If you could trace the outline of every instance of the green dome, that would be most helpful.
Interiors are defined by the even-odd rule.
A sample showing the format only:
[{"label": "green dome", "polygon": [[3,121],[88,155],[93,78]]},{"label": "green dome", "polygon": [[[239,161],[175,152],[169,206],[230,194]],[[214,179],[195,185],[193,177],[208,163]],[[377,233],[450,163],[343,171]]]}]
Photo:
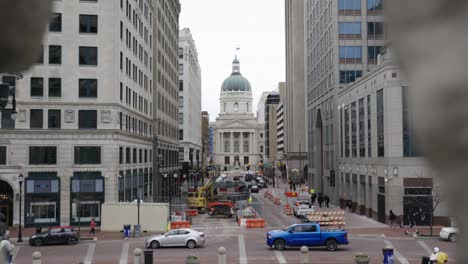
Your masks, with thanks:
[{"label": "green dome", "polygon": [[222,84],[222,89],[221,87],[222,92],[231,91],[239,91],[250,92],[251,90],[251,86],[248,80],[239,73],[233,73],[232,75],[225,80]]}]

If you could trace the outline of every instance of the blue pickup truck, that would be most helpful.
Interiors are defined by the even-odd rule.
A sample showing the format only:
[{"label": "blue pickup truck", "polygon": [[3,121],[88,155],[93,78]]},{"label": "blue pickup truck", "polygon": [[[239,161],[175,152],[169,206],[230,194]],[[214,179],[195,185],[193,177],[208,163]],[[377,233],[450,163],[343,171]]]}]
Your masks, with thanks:
[{"label": "blue pickup truck", "polygon": [[320,246],[325,246],[327,250],[332,251],[336,250],[339,245],[346,245],[349,243],[347,237],[347,231],[340,229],[332,229],[322,230],[319,224],[313,223],[303,223],[301,224],[295,224],[285,228],[282,230],[274,230],[267,233],[267,238],[266,242],[269,247],[272,247],[276,250],[283,250],[287,247],[298,247],[305,246],[309,247]]}]

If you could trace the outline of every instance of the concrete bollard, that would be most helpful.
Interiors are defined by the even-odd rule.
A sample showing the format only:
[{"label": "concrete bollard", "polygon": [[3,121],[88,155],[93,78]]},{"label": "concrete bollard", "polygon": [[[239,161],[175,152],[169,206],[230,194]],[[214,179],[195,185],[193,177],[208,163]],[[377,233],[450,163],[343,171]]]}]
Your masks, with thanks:
[{"label": "concrete bollard", "polygon": [[143,256],[143,252],[140,248],[136,248],[133,252],[134,256],[134,264],[144,264],[142,256]]},{"label": "concrete bollard", "polygon": [[41,261],[41,253],[37,251],[35,251],[34,253],[33,251],[32,258],[32,264],[39,264],[43,263]]},{"label": "concrete bollard", "polygon": [[218,264],[226,264],[226,249],[222,246],[218,248]]},{"label": "concrete bollard", "polygon": [[308,247],[304,246],[303,245],[300,249],[301,254],[300,261],[301,264],[307,264],[309,263],[308,252]]}]

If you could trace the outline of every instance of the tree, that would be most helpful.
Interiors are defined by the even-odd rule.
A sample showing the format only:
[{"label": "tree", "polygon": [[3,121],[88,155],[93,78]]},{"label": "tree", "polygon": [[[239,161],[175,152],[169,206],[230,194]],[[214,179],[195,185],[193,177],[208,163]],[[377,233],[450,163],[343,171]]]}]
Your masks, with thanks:
[{"label": "tree", "polygon": [[449,193],[441,188],[441,186],[437,186],[436,188],[432,188],[432,205],[430,215],[430,236],[434,235],[433,234],[433,221],[434,213],[440,204],[448,197]]}]

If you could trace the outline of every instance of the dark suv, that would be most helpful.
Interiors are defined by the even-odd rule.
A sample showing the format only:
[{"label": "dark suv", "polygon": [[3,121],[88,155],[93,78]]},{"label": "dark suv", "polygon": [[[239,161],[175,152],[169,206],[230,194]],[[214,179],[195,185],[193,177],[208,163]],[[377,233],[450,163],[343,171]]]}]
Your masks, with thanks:
[{"label": "dark suv", "polygon": [[29,244],[35,246],[47,245],[54,244],[67,244],[72,245],[77,243],[79,239],[76,232],[74,228],[69,226],[59,226],[57,227],[51,227],[46,230],[36,234],[32,235],[29,240]]}]

